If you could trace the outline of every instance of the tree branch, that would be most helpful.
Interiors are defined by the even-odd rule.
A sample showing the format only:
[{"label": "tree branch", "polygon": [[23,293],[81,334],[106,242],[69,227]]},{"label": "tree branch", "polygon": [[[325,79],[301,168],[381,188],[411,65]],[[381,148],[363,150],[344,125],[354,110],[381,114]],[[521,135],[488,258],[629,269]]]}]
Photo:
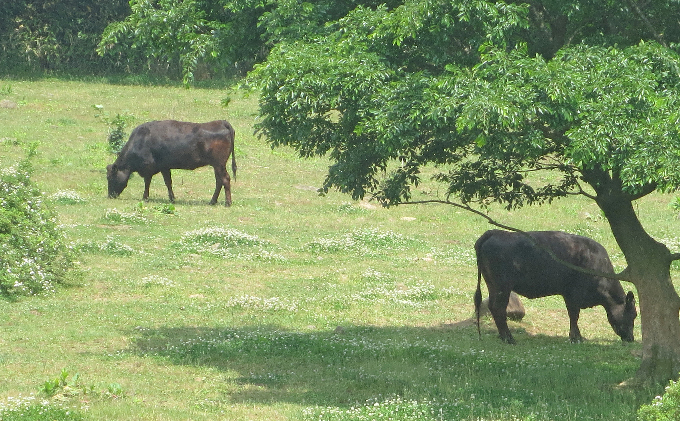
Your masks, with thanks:
[{"label": "tree branch", "polygon": [[[485,219],[492,225],[510,231],[520,233],[530,240],[533,245],[539,249],[545,252],[554,260],[570,269],[593,276],[597,276],[615,280],[621,280],[630,282],[627,275],[628,271],[627,268],[618,274],[614,273],[609,273],[596,271],[577,266],[558,258],[552,250],[539,243],[527,232],[520,229],[503,224],[498,222],[486,214],[469,206],[447,200],[435,199],[430,200],[402,202],[403,205],[416,204],[424,204],[433,203],[449,205],[471,212]],[[676,254],[677,258],[672,260],[680,260],[680,253]]]},{"label": "tree branch", "polygon": [[634,194],[630,194],[631,200],[632,201],[637,200],[653,192],[657,189],[657,183],[649,183],[642,187],[642,188],[639,193]]},{"label": "tree branch", "polygon": [[576,194],[582,195],[594,201],[596,200],[596,196],[588,193],[584,190],[580,183],[577,183],[579,191]]}]

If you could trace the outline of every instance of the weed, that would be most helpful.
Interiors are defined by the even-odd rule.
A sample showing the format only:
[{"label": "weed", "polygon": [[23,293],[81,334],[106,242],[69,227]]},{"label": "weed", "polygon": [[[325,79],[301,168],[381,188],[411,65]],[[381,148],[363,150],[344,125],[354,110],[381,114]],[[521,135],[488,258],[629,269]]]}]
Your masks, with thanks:
[{"label": "weed", "polygon": [[116,383],[111,383],[107,385],[104,395],[109,398],[120,398],[125,396],[125,392],[123,388],[120,384]]},{"label": "weed", "polygon": [[357,206],[349,202],[344,202],[338,206],[336,211],[341,214],[352,215],[363,214],[367,213],[367,210]]},{"label": "weed", "polygon": [[445,249],[431,248],[422,260],[430,260],[447,264],[454,266],[470,266],[476,264],[476,259],[473,248],[455,245]]},{"label": "weed", "polygon": [[76,192],[72,190],[60,190],[50,196],[51,200],[57,203],[68,205],[82,204],[88,202],[83,198]]},{"label": "weed", "polygon": [[174,204],[162,204],[164,205],[159,205],[154,207],[154,208],[158,213],[168,215],[175,215],[176,213],[176,209]]},{"label": "weed", "polygon": [[189,248],[194,247],[197,249],[208,247],[213,248],[227,248],[239,246],[255,246],[267,244],[265,241],[256,236],[245,233],[236,229],[228,228],[212,227],[214,228],[205,228],[187,232],[183,236],[181,241],[183,245]]},{"label": "weed", "polygon": [[69,372],[63,368],[59,376],[45,382],[39,390],[48,397],[52,397],[59,393],[67,396],[73,393],[74,388],[77,387],[77,384],[79,376],[77,373],[69,380]]},{"label": "weed", "polygon": [[107,209],[104,214],[102,221],[106,223],[115,225],[120,224],[144,224],[149,222],[147,218],[137,209],[132,212],[123,212],[119,210],[114,208],[115,209]]},{"label": "weed", "polygon": [[184,234],[179,242],[174,244],[174,247],[184,253],[192,253],[224,258],[233,258],[247,260],[285,261],[285,257],[281,255],[267,250],[266,247],[269,246],[269,242],[258,237],[232,228],[210,227],[187,232]]},{"label": "weed", "polygon": [[81,400],[89,402],[93,399],[116,399],[125,397],[125,392],[120,384],[116,383],[111,383],[99,388],[93,385],[88,386],[84,386],[78,383],[80,378],[78,374],[71,376],[66,369],[62,369],[60,375],[43,383],[39,389],[40,393],[50,399],[44,402],[45,406],[50,402],[62,402]]},{"label": "weed", "polygon": [[344,409],[336,407],[316,408],[308,408],[303,412],[306,419],[322,421],[367,420],[371,420],[386,419],[398,421],[423,420],[432,421],[444,419],[443,414],[444,404],[434,401],[427,401],[407,400],[395,395],[395,397],[383,399],[371,399],[362,404],[355,405],[348,409]]},{"label": "weed", "polygon": [[120,152],[127,140],[127,136],[126,127],[136,118],[131,114],[127,113],[117,113],[114,117],[110,117],[108,113],[104,111],[104,107],[101,105],[93,105],[95,112],[95,118],[101,118],[104,123],[108,126],[108,134],[107,138],[109,151],[116,154]]},{"label": "weed", "polygon": [[277,297],[267,298],[263,298],[247,295],[232,298],[224,305],[228,308],[241,309],[251,309],[265,311],[277,311],[284,310],[292,312],[296,312],[298,308],[297,304],[288,300]]},{"label": "weed", "polygon": [[131,256],[136,253],[133,248],[125,244],[118,241],[111,236],[107,236],[104,242],[99,242],[90,240],[74,243],[73,248],[79,251],[89,253],[97,253],[114,256]]},{"label": "weed", "polygon": [[153,274],[155,275],[149,275],[144,277],[141,281],[141,285],[145,287],[159,286],[166,287],[174,287],[178,285],[172,280],[162,276]]},{"label": "weed", "polygon": [[322,238],[318,238],[306,244],[305,249],[309,250],[316,253],[327,253],[350,252],[365,256],[380,255],[388,251],[403,250],[409,245],[414,243],[414,241],[406,238],[402,235],[391,231],[382,231],[378,229],[366,229],[364,230],[355,230],[338,237]]},{"label": "weed", "polygon": [[6,403],[0,403],[0,419],[3,421],[83,421],[87,418],[78,409],[66,407],[60,403],[56,403],[43,400],[39,401],[33,396],[28,397],[8,398]]}]

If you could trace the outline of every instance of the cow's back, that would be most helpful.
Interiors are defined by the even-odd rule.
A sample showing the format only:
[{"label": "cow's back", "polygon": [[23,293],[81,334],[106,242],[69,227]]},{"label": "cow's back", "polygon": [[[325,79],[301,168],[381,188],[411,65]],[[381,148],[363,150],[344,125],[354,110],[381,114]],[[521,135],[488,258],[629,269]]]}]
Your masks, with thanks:
[{"label": "cow's back", "polygon": [[560,293],[555,285],[543,280],[554,277],[545,268],[545,257],[540,254],[526,237],[519,233],[497,230],[489,230],[477,242],[475,246],[479,270],[487,281],[501,290],[514,290],[519,294],[529,298],[533,298]]},{"label": "cow's back", "polygon": [[526,234],[497,230],[493,230],[482,236],[476,245],[480,270],[486,275],[496,278],[496,282],[528,298],[535,298],[552,295],[578,295],[585,306],[596,305],[599,300],[597,289],[600,283],[610,283],[609,280],[574,270],[555,260],[544,248],[549,248],[558,259],[573,265],[600,272],[613,273],[613,268],[605,249],[598,243],[585,237],[554,231],[541,231],[528,233],[541,247],[537,247]]},{"label": "cow's back", "polygon": [[[569,294],[572,300],[579,303],[581,308],[587,308],[602,304],[606,301],[613,300],[622,304],[625,300],[625,293],[619,281],[574,270],[556,261],[545,253],[546,270],[563,278],[561,289],[563,290],[562,295]],[[550,248],[557,258],[573,265],[595,272],[614,274],[614,269],[606,249],[599,243],[589,238],[577,235],[554,231],[540,231],[531,234],[542,246]]]},{"label": "cow's back", "polygon": [[118,161],[121,165],[139,173],[143,176],[154,174],[165,169],[184,169],[191,170],[208,165],[224,165],[233,149],[234,129],[227,121],[219,120],[203,123],[182,122],[173,120],[163,120],[143,123],[134,129],[127,143],[121,151]]}]

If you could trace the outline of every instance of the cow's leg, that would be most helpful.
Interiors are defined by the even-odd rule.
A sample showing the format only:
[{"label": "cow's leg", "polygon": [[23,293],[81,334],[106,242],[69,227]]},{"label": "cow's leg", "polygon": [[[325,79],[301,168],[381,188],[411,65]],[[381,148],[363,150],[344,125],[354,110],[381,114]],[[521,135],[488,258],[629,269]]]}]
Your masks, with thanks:
[{"label": "cow's leg", "polygon": [[170,169],[162,171],[161,172],[163,176],[166,187],[167,187],[169,199],[171,203],[174,203],[175,199],[174,193],[172,187],[172,182],[171,173]]},{"label": "cow's leg", "polygon": [[228,173],[226,169],[226,164],[224,165],[219,165],[214,167],[215,176],[216,182],[216,186],[214,194],[210,202],[211,205],[216,205],[221,189],[224,188],[225,194],[225,206],[230,206],[232,202],[231,196],[230,183],[230,178]]},{"label": "cow's leg", "polygon": [[143,199],[144,201],[148,201],[149,195],[150,186],[152,177],[152,175],[148,176],[144,176],[145,187],[143,195]]},{"label": "cow's leg", "polygon": [[580,315],[580,309],[579,305],[573,303],[569,300],[565,298],[565,302],[567,309],[570,321],[570,331],[569,336],[572,343],[579,343],[585,341],[581,334],[578,326],[578,322]]},{"label": "cow's leg", "polygon": [[489,301],[489,309],[493,317],[499,333],[501,340],[509,344],[514,344],[516,343],[510,332],[507,323],[507,306],[509,301],[510,291],[497,291],[491,292],[490,290]]}]

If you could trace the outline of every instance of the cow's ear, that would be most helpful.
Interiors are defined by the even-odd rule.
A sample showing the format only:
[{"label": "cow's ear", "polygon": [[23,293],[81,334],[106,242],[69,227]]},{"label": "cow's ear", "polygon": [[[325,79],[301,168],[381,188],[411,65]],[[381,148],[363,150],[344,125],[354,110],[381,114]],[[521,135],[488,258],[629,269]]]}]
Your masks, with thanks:
[{"label": "cow's ear", "polygon": [[635,299],[634,295],[632,291],[629,291],[626,297],[626,303],[627,305],[631,305],[631,303],[634,307],[635,303]]}]

